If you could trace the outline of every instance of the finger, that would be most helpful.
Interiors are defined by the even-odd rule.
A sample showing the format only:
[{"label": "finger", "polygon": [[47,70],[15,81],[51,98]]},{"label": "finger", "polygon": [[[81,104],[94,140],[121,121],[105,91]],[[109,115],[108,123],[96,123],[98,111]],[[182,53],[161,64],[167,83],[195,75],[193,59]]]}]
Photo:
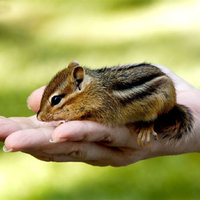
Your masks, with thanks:
[{"label": "finger", "polygon": [[66,123],[62,124],[56,128],[52,135],[52,138],[53,142],[68,141],[74,141],[95,142],[103,142],[110,146],[116,146],[121,147],[126,146],[132,142],[133,138],[136,138],[135,134],[131,134],[128,128],[124,126],[114,127],[108,127],[99,123],[90,121],[71,121]]},{"label": "finger", "polygon": [[37,120],[35,114],[34,116],[28,117],[16,117],[6,118],[1,116],[0,119],[0,137],[1,141],[3,139],[12,133],[17,131],[19,130],[26,129],[37,128],[43,126],[53,126],[54,122],[48,123],[41,122]]},{"label": "finger", "polygon": [[59,125],[60,123],[60,121],[44,122],[42,122],[38,120],[37,119],[36,115],[34,115],[30,117],[13,117],[7,118],[10,120],[18,124],[21,128],[22,129],[28,129],[37,128],[35,129],[42,127],[47,127],[51,126],[55,127]]},{"label": "finger", "polygon": [[35,112],[38,112],[40,107],[40,103],[45,87],[46,86],[44,86],[40,88],[31,93],[32,94],[28,97],[27,102],[28,107]]},{"label": "finger", "polygon": [[21,126],[16,122],[15,122],[12,120],[1,116],[0,119],[0,141],[4,141],[7,136],[13,132],[14,132],[21,129]]},{"label": "finger", "polygon": [[47,161],[66,162],[83,162],[94,165],[103,166],[109,166],[107,165],[116,166],[124,166],[129,164],[132,162],[132,158],[131,154],[123,151],[117,148],[112,148],[102,145],[96,143],[78,142],[63,142],[65,143],[61,143],[51,144],[55,146],[47,146],[49,147],[42,150],[43,154],[37,155],[36,154],[37,158]]},{"label": "finger", "polygon": [[[6,118],[1,116],[0,119],[0,128],[1,126],[0,133],[0,140],[3,141],[4,141],[6,137],[12,133],[20,130],[33,128],[37,128],[43,125],[46,125],[47,127],[47,123],[40,122],[37,120],[35,114],[34,116],[28,117],[16,117]],[[53,123],[48,123],[51,124]]]},{"label": "finger", "polygon": [[159,65],[154,65],[157,66],[159,68],[170,77],[173,81],[175,85],[176,89],[176,90],[181,91],[183,91],[194,88],[193,86],[180,77],[171,70],[169,68]]},{"label": "finger", "polygon": [[9,151],[26,151],[27,149],[30,150],[39,149],[46,145],[50,145],[49,140],[54,129],[54,127],[41,127],[43,128],[35,129],[21,130],[17,131],[7,137],[5,141],[5,148]]},{"label": "finger", "polygon": [[96,143],[78,142],[72,142],[54,143],[56,144],[49,143],[53,129],[53,127],[47,127],[45,128],[41,128],[37,130],[35,129],[30,129],[28,132],[24,130],[18,131],[12,134],[6,138],[5,142],[5,146],[7,150],[16,151],[22,151],[31,155],[41,160],[48,161],[64,162],[68,161],[75,162],[83,162],[88,163],[93,165],[104,166],[110,165],[115,166],[120,166],[130,164],[131,162],[129,158],[130,153],[124,156],[124,152],[116,148],[112,148],[102,145]]}]

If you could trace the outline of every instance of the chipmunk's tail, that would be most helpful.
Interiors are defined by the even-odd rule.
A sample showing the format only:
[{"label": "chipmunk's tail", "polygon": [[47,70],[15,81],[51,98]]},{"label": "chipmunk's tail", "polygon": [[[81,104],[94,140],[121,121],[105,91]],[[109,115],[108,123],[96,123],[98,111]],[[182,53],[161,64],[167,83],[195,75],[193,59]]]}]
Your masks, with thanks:
[{"label": "chipmunk's tail", "polygon": [[168,113],[161,116],[156,120],[154,128],[157,133],[163,134],[163,138],[169,137],[167,138],[171,139],[175,139],[177,140],[181,138],[182,138],[182,136],[186,135],[192,131],[193,127],[193,117],[190,110],[186,107],[182,105],[176,104],[174,108]]}]

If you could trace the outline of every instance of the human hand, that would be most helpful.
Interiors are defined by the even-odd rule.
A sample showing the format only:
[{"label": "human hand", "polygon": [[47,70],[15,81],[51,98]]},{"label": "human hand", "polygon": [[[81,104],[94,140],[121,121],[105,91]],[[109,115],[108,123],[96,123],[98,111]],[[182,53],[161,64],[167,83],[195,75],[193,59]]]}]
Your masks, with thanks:
[{"label": "human hand", "polygon": [[[175,84],[177,92],[177,99],[178,103],[186,105],[191,109],[195,119],[194,132],[191,136],[188,137],[187,142],[183,139],[178,145],[160,137],[158,141],[151,140],[152,147],[150,148],[139,146],[137,143],[137,135],[134,126],[109,128],[99,123],[88,121],[73,121],[62,124],[56,128],[55,122],[47,123],[37,121],[36,117],[34,116],[27,118],[0,118],[0,124],[1,128],[0,133],[1,142],[5,140],[5,150],[10,151],[21,151],[30,154],[39,159],[47,161],[55,161],[59,162],[72,161],[79,161],[94,165],[103,166],[109,165],[116,166],[122,166],[134,163],[140,160],[163,155],[168,155],[185,153],[194,151],[199,152],[199,143],[200,113],[200,106],[198,100],[200,97],[200,91],[189,84],[177,76],[168,69],[160,66],[160,68],[172,78]],[[36,112],[39,110],[39,104],[43,91],[42,87],[31,94],[28,101],[30,108]]]}]

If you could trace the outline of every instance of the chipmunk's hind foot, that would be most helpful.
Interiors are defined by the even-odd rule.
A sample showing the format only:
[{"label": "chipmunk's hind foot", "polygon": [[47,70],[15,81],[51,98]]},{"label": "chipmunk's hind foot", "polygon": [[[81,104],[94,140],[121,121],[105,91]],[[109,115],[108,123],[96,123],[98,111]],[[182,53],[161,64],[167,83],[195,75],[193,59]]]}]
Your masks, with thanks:
[{"label": "chipmunk's hind foot", "polygon": [[139,145],[142,144],[140,145],[145,146],[145,141],[146,141],[149,148],[151,147],[151,143],[150,138],[151,134],[153,135],[155,140],[158,140],[158,136],[156,132],[154,130],[154,123],[150,123],[146,124],[144,123],[140,123],[138,127],[138,136],[137,141]]}]

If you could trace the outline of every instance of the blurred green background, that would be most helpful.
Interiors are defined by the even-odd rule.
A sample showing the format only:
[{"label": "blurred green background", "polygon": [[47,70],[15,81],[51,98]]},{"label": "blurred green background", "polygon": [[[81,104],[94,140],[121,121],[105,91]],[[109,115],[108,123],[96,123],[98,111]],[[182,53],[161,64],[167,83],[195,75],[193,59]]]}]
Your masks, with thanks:
[{"label": "blurred green background", "polygon": [[[0,2],[0,115],[7,116],[29,116],[33,114],[26,106],[26,100],[29,94],[37,88],[46,84],[56,72],[67,66],[70,61],[76,60],[82,65],[94,68],[119,64],[139,62],[149,62],[164,65],[195,86],[200,88],[200,0],[194,0],[108,0],[72,0],[31,0],[9,0]],[[5,200],[16,199],[20,200],[49,199],[69,199],[122,200],[138,199],[187,200],[200,199],[200,154],[190,154],[149,159],[126,167],[117,168],[109,167],[95,167],[80,163],[47,163],[37,160],[31,156],[20,153],[6,153],[0,152],[0,199]]]}]

